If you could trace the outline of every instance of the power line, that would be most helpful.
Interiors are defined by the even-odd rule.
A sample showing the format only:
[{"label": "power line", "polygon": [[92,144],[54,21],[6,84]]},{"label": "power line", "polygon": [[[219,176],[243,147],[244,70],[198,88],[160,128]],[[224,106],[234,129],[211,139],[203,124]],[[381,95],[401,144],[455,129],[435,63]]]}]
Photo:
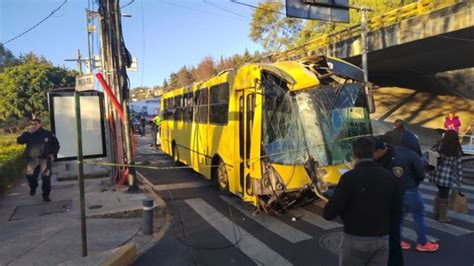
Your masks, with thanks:
[{"label": "power line", "polygon": [[64,2],[50,13],[50,14],[39,22],[22,33],[18,35],[3,43],[5,45],[10,42],[17,39],[18,38],[24,35],[32,30],[41,24],[49,18],[56,12],[60,9],[66,4],[67,0],[64,0]]},{"label": "power line", "polygon": [[142,62],[141,77],[141,81],[140,85],[142,88],[143,84],[143,81],[145,65],[145,46],[146,48],[145,27],[144,10],[143,6],[144,0],[142,0],[141,3],[142,22],[142,39],[143,37],[142,43],[143,41],[142,49],[143,53],[142,54]]},{"label": "power line", "polygon": [[119,8],[122,9],[134,3],[135,1],[136,0],[131,0],[130,2]]},{"label": "power line", "polygon": [[239,4],[245,6],[255,9],[263,10],[268,12],[275,13],[286,16],[286,14],[278,11],[273,10],[260,7],[245,3],[239,2],[235,0],[230,0],[231,3]]},{"label": "power line", "polygon": [[212,15],[224,17],[239,20],[244,21],[246,21],[242,19],[237,17],[229,16],[224,15],[211,12],[204,10],[197,9],[188,7],[188,6],[181,5],[174,3],[165,1],[163,3],[174,6],[190,10],[197,12],[210,14]]},{"label": "power line", "polygon": [[223,10],[227,12],[244,18],[251,19],[251,18],[235,12],[233,11],[218,5],[214,3],[210,2],[206,0],[203,0],[203,2],[207,4],[215,7],[219,9]]}]

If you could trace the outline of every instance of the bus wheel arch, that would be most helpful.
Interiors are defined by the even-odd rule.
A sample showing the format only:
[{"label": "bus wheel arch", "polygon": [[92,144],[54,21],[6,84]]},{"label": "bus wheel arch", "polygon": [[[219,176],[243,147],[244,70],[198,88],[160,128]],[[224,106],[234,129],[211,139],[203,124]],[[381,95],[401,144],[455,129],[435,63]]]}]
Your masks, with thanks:
[{"label": "bus wheel arch", "polygon": [[172,144],[172,154],[173,160],[175,164],[175,165],[179,165],[180,161],[179,160],[179,155],[178,148],[175,141],[173,139]]},{"label": "bus wheel arch", "polygon": [[221,191],[228,192],[229,190],[229,181],[228,174],[226,168],[226,166],[224,162],[219,155],[216,154],[213,158],[212,161],[212,173],[212,178],[216,184],[217,188]]}]

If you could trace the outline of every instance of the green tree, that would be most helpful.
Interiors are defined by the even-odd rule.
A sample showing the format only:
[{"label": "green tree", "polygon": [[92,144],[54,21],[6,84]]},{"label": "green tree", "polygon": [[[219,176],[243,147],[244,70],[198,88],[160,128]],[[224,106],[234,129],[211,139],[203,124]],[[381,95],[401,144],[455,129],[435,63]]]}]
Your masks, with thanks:
[{"label": "green tree", "polygon": [[[356,25],[360,24],[360,12],[354,9],[350,10],[350,24],[326,22],[328,21],[307,20],[283,18],[283,6],[281,1],[275,0],[264,0],[259,3],[258,7],[252,15],[252,22],[250,28],[250,36],[253,41],[261,43],[267,52],[275,52],[284,49],[291,48],[292,45],[299,46],[312,39],[328,34],[334,33],[350,26]],[[363,6],[371,8],[373,11],[368,13],[368,19],[378,16],[405,5],[416,2],[416,0],[393,0],[389,1],[371,0],[349,0],[351,6]]]},{"label": "green tree", "polygon": [[0,119],[5,120],[13,117],[20,118],[29,118],[42,117],[48,112],[47,101],[47,91],[55,88],[73,86],[75,81],[76,72],[53,66],[52,64],[42,57],[38,57],[31,53],[24,56],[20,57],[21,64],[16,66],[4,68],[4,72],[0,73],[0,102]]},{"label": "green tree", "polygon": [[10,50],[6,49],[0,42],[0,73],[4,71],[2,70],[6,67],[8,67],[16,65],[20,63],[20,61],[12,54]]},{"label": "green tree", "polygon": [[285,17],[283,10],[283,3],[279,0],[266,0],[259,3],[257,8],[252,12],[252,20],[250,26],[250,32],[249,36],[253,41],[261,43],[264,49],[268,52],[277,52],[289,47],[288,46],[295,42],[296,35],[301,29],[301,20]]}]

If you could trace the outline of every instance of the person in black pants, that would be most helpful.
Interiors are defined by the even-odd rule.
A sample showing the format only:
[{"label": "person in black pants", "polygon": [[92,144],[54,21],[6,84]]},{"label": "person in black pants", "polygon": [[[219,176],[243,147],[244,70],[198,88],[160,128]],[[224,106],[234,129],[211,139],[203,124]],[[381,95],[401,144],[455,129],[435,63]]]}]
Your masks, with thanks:
[{"label": "person in black pants", "polygon": [[395,176],[389,171],[377,165],[373,158],[374,154],[375,144],[372,139],[365,137],[354,140],[352,150],[355,163],[355,167],[342,175],[333,195],[327,203],[323,212],[323,217],[329,221],[339,216],[343,219],[344,227],[344,233],[340,244],[339,265],[383,265],[387,265],[389,254],[389,234],[394,224],[399,225],[402,213],[402,199],[401,187]]},{"label": "person in black pants", "polygon": [[[60,147],[58,140],[51,132],[42,128],[40,119],[31,119],[31,128],[16,139],[18,144],[26,144],[26,148],[24,152],[26,159],[27,166],[26,173],[26,178],[29,184],[31,196],[35,195],[38,184],[38,173],[40,173],[42,178],[42,192],[43,200],[47,202],[51,201],[49,196],[51,191],[51,172],[52,162]],[[39,172],[36,171],[37,167],[39,167]]]}]

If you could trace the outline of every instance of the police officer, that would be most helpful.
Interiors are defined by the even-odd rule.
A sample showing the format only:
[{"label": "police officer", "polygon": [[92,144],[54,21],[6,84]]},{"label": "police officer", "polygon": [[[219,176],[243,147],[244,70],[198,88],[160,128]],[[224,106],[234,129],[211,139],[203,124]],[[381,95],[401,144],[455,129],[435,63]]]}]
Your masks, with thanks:
[{"label": "police officer", "polygon": [[[394,175],[399,178],[403,188],[403,214],[401,224],[403,226],[404,215],[408,212],[412,214],[417,236],[417,241],[416,250],[422,252],[433,252],[437,251],[439,247],[438,243],[429,242],[426,235],[425,210],[423,200],[418,190],[418,186],[425,176],[424,168],[421,160],[417,153],[407,147],[401,146],[385,146],[380,138],[374,138],[376,142],[376,149],[374,153],[374,158],[379,165],[393,172]],[[400,241],[396,238],[396,234],[391,234],[391,251],[389,261],[389,265],[402,265],[400,264],[390,264],[393,260],[392,256],[398,253],[396,245],[400,245],[402,249],[411,249],[411,244],[405,241]],[[394,241],[398,241],[395,245]]]},{"label": "police officer", "polygon": [[156,115],[153,119],[154,125],[154,142],[155,146],[159,146],[161,144],[160,135],[160,131],[161,117],[160,115]]},{"label": "police officer", "polygon": [[27,166],[26,173],[26,178],[29,184],[31,196],[35,195],[38,184],[38,176],[35,172],[35,168],[39,167],[42,180],[42,192],[43,200],[47,202],[51,201],[50,197],[49,197],[51,189],[51,171],[52,161],[57,154],[60,148],[57,138],[49,131],[42,128],[41,121],[40,119],[32,119],[30,122],[31,128],[16,139],[18,144],[26,144],[26,148],[24,152],[26,159]]}]

